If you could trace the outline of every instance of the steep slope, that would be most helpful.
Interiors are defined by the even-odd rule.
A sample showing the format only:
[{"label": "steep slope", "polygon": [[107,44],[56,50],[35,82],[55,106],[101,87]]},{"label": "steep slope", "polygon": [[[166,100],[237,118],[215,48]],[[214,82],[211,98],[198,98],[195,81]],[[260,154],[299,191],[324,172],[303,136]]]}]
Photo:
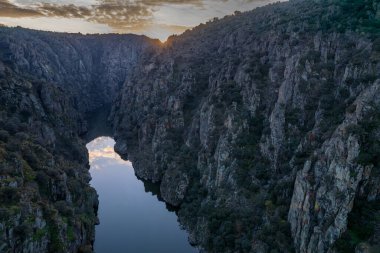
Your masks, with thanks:
[{"label": "steep slope", "polygon": [[[134,65],[138,64],[141,51],[154,49],[158,42],[141,36],[129,35],[98,35],[86,36],[75,34],[60,34],[36,31],[19,28],[4,28],[0,28],[0,192],[0,252],[92,252],[98,203],[96,191],[89,186],[90,178],[87,151],[82,137],[91,127],[86,120],[101,105],[107,109]],[[108,115],[103,113],[104,122]]]},{"label": "steep slope", "polygon": [[79,114],[73,107],[73,100],[66,97],[65,93],[50,84],[36,80],[25,79],[14,73],[7,67],[1,65],[0,108],[0,195],[1,202],[0,213],[0,252],[64,252],[91,251],[92,244],[94,237],[98,202],[96,191],[89,186],[88,159],[85,144],[77,137],[83,122]]},{"label": "steep slope", "polygon": [[379,214],[377,116],[379,101],[380,46],[379,31],[379,1],[348,1],[293,1],[260,8],[248,13],[239,13],[198,27],[179,36],[172,37],[155,57],[145,57],[142,65],[135,69],[118,97],[113,112],[117,152],[132,161],[138,177],[161,183],[161,194],[166,202],[180,207],[178,214],[181,222],[191,233],[191,241],[209,252],[325,252],[333,250],[352,253],[357,245],[368,240],[376,243],[375,232],[380,222],[374,218],[367,222],[364,233],[348,223],[349,235],[336,242],[347,229],[348,217],[351,211],[364,220],[360,205],[352,210],[354,203],[361,201],[368,206],[366,213]]},{"label": "steep slope", "polygon": [[52,83],[66,91],[73,97],[77,110],[84,112],[91,111],[112,102],[116,93],[129,75],[131,70],[138,62],[139,58],[143,51],[153,49],[159,45],[159,41],[150,39],[144,36],[132,35],[94,35],[66,34],[36,31],[19,28],[15,29],[9,28],[0,28],[0,44],[1,54],[0,58],[5,64],[9,64],[16,73],[28,74],[33,77]]}]

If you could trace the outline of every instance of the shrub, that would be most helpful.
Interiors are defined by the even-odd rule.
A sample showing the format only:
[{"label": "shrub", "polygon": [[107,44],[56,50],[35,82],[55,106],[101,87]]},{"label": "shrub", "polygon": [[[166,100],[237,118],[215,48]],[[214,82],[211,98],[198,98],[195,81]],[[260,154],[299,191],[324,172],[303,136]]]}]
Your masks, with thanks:
[{"label": "shrub", "polygon": [[0,210],[0,221],[4,221],[8,219],[10,215],[10,213],[8,209],[6,208],[1,207]]},{"label": "shrub", "polygon": [[50,183],[50,179],[46,174],[46,173],[42,171],[38,171],[36,175],[36,180],[39,186],[40,192],[44,193],[48,193],[47,192],[49,188]]},{"label": "shrub", "polygon": [[69,217],[73,215],[73,211],[71,207],[70,207],[66,201],[58,201],[54,204],[55,208],[59,211],[58,212],[67,217]]},{"label": "shrub", "polygon": [[0,198],[2,203],[11,204],[19,201],[20,197],[20,192],[19,194],[18,189],[10,187],[2,187],[4,188],[0,189]]},{"label": "shrub", "polygon": [[13,117],[9,119],[6,123],[4,127],[9,133],[14,134],[18,132],[19,131],[21,122],[20,121],[17,117]]},{"label": "shrub", "polygon": [[8,132],[9,131],[4,130],[0,130],[0,141],[2,141],[6,143],[8,140],[10,136]]},{"label": "shrub", "polygon": [[376,217],[376,213],[380,212],[380,204],[376,201],[372,202],[368,202],[365,200],[360,200],[356,201],[353,209],[349,215],[348,220],[348,228],[346,232],[337,240],[334,246],[337,252],[351,253],[355,252],[356,245],[362,242],[366,241],[372,236],[374,232],[375,224],[380,221]]},{"label": "shrub", "polygon": [[19,238],[23,241],[27,239],[30,234],[32,233],[32,229],[31,226],[24,223],[20,225],[15,227],[13,231],[14,235]]},{"label": "shrub", "polygon": [[40,167],[39,160],[35,153],[30,149],[28,149],[28,151],[23,152],[23,157],[32,168],[37,169]]},{"label": "shrub", "polygon": [[15,134],[15,137],[21,141],[27,140],[29,137],[29,135],[27,133],[23,132],[19,132]]}]

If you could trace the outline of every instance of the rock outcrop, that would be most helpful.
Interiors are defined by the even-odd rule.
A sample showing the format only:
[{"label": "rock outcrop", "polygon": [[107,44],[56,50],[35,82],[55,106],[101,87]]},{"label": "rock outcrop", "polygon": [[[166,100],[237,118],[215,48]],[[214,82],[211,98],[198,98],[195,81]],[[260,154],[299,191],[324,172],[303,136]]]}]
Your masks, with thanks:
[{"label": "rock outcrop", "polygon": [[66,97],[65,93],[49,83],[36,80],[26,79],[16,74],[6,66],[1,73],[0,98],[0,187],[1,191],[0,222],[0,252],[86,252],[91,251],[94,234],[94,226],[97,222],[96,215],[98,206],[97,193],[89,186],[88,159],[85,144],[78,136],[84,122],[77,111],[73,107],[72,101]]},{"label": "rock outcrop", "polygon": [[359,199],[371,206],[366,212],[378,214],[379,204],[377,167],[378,141],[370,147],[366,138],[377,139],[377,126],[370,130],[360,125],[365,120],[373,118],[378,110],[379,60],[379,1],[291,1],[257,9],[251,12],[239,13],[199,26],[179,36],[171,37],[155,57],[146,57],[126,82],[115,104],[112,116],[118,151],[133,162],[136,173],[139,177],[160,183],[162,196],[166,202],[180,207],[178,214],[181,222],[190,232],[190,240],[209,252],[344,252],[354,251],[359,242],[376,241],[374,229],[380,221],[373,218],[363,232],[350,225],[350,214],[357,213],[360,217],[360,210],[354,205]]},{"label": "rock outcrop", "polygon": [[37,31],[19,28],[15,29],[9,28],[0,28],[0,39],[1,59],[5,64],[9,64],[16,73],[27,74],[35,78],[50,82],[64,90],[74,101],[76,109],[83,113],[94,110],[106,104],[110,104],[130,73],[131,69],[137,64],[142,52],[152,50],[161,43],[157,40],[152,40],[144,36],[132,35],[91,35],[65,34]]}]

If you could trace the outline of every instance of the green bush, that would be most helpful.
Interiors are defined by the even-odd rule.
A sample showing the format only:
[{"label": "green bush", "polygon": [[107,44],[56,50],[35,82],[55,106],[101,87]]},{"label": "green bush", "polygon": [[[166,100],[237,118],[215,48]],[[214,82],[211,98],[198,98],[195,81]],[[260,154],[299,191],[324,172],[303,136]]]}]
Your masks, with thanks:
[{"label": "green bush", "polygon": [[4,221],[8,219],[10,215],[10,213],[8,209],[3,207],[0,207],[0,221]]},{"label": "green bush", "polygon": [[348,130],[352,133],[356,134],[359,138],[361,147],[360,149],[360,153],[357,159],[358,163],[364,166],[369,165],[374,165],[377,169],[380,165],[380,140],[377,138],[373,138],[375,137],[380,125],[380,112],[378,106],[373,106],[372,110],[368,111],[368,115],[364,121],[360,122],[358,126],[349,126]]},{"label": "green bush", "polygon": [[70,217],[74,214],[72,207],[65,201],[56,201],[58,202],[54,203],[55,208],[57,209],[59,213],[63,215],[63,216]]},{"label": "green bush", "polygon": [[375,224],[379,222],[379,220],[376,215],[380,210],[380,205],[378,201],[367,202],[369,201],[361,199],[356,201],[352,211],[351,212],[348,217],[348,228],[346,232],[342,234],[341,238],[337,240],[334,246],[338,252],[343,253],[354,253],[356,247],[359,243],[367,241],[374,233]]},{"label": "green bush", "polygon": [[8,187],[4,187],[0,189],[0,195],[1,203],[8,204],[10,204],[18,202],[20,198],[20,194],[17,188]]},{"label": "green bush", "polygon": [[19,238],[22,241],[26,240],[31,233],[32,231],[32,229],[30,225],[24,223],[20,225],[15,227],[14,228],[13,232],[15,236]]},{"label": "green bush", "polygon": [[50,182],[50,177],[46,175],[46,173],[42,171],[38,171],[36,174],[36,180],[39,186],[40,192],[46,194],[48,193]]},{"label": "green bush", "polygon": [[7,132],[9,131],[4,130],[0,130],[0,141],[3,141],[5,143],[7,142],[10,136],[11,135]]},{"label": "green bush", "polygon": [[4,127],[5,130],[12,134],[13,134],[17,133],[20,129],[20,125],[21,125],[20,119],[16,117],[11,117],[6,123]]}]

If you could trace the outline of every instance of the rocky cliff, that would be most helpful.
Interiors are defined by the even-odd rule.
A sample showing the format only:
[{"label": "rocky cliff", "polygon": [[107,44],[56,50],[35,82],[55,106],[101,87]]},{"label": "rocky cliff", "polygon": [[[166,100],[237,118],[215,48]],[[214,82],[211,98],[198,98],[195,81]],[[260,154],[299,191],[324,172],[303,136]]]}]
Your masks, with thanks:
[{"label": "rocky cliff", "polygon": [[180,220],[190,233],[190,240],[208,252],[352,252],[361,248],[374,252],[380,249],[377,245],[379,221],[378,152],[378,125],[380,70],[379,1],[291,1],[257,9],[251,12],[239,13],[197,27],[179,36],[171,37],[155,57],[146,57],[123,87],[115,104],[113,115],[117,151],[132,161],[139,177],[160,183],[162,196],[169,203],[180,207],[178,214]]},{"label": "rocky cliff", "polygon": [[106,104],[110,104],[118,91],[129,75],[132,67],[136,65],[142,52],[155,48],[159,44],[159,40],[152,40],[143,36],[131,35],[93,35],[65,34],[37,31],[19,28],[15,29],[9,28],[0,28],[0,44],[1,54],[0,58],[5,64],[9,64],[16,73],[26,74],[53,84],[67,92],[74,101],[75,108],[82,113],[94,110]]},{"label": "rocky cliff", "polygon": [[53,85],[38,80],[26,79],[14,73],[7,67],[1,64],[0,107],[0,196],[1,200],[0,213],[0,252],[64,252],[91,251],[91,245],[94,239],[94,226],[97,221],[96,214],[98,205],[96,191],[89,186],[88,160],[87,153],[83,142],[77,137],[83,122],[79,114],[73,107],[73,100],[66,98],[65,93]]},{"label": "rocky cliff", "polygon": [[112,111],[108,118],[113,127],[117,153],[132,161],[138,177],[160,184],[161,197],[168,203],[178,207],[179,222],[190,232],[190,241],[206,252],[378,252],[380,232],[379,143],[380,125],[380,13],[378,0],[293,0],[214,20],[172,38],[163,44],[141,36],[125,35],[91,35],[57,34],[20,29],[0,28],[1,122],[1,196],[2,202],[0,222],[0,249],[4,251],[41,252],[45,251],[58,252],[91,251],[97,204],[95,192],[89,187],[88,161],[81,136],[90,129],[85,116],[98,107],[111,103]]},{"label": "rocky cliff", "polygon": [[[90,130],[87,120],[99,106],[107,109],[126,78],[132,66],[138,63],[140,53],[156,46],[157,42],[141,36],[127,35],[102,35],[84,36],[76,34],[59,34],[5,27],[0,29],[0,192],[0,252],[92,252],[98,204],[97,195],[94,189],[89,186],[90,177],[87,152],[84,141],[89,135],[83,135]],[[107,114],[101,114],[106,121]]]}]

